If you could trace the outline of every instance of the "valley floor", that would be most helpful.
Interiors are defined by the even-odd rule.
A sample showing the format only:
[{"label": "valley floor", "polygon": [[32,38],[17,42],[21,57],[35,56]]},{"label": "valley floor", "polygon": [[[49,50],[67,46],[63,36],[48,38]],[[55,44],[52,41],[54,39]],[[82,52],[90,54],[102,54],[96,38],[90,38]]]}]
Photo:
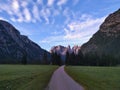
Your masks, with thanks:
[{"label": "valley floor", "polygon": [[79,66],[67,66],[69,67],[65,67],[66,72],[76,81],[79,83],[84,86],[85,90],[120,90],[120,67],[95,67]]},{"label": "valley floor", "polygon": [[44,65],[0,65],[0,90],[44,90],[48,84],[49,81],[51,77],[54,70],[57,69],[57,66],[52,66],[48,65],[50,66]]},{"label": "valley floor", "polygon": [[[84,88],[86,90],[120,90],[120,67],[101,67],[75,66],[65,66],[65,72],[64,70],[64,66],[58,68],[58,66],[44,65],[0,65],[0,90],[45,90],[43,89],[52,90],[83,90],[83,86]],[[46,88],[47,84],[49,86]],[[65,73],[67,72],[68,74]],[[82,86],[80,86],[81,84]],[[76,83],[77,82],[79,83]]]}]

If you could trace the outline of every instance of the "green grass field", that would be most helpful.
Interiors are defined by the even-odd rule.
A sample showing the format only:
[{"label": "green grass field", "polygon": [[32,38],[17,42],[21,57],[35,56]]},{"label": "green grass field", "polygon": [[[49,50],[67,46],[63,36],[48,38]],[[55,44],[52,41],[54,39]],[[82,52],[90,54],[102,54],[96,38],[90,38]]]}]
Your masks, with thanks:
[{"label": "green grass field", "polygon": [[82,85],[84,86],[85,90],[120,90],[120,67],[86,67],[82,66],[84,67],[78,66],[67,66],[69,67],[65,67],[65,69],[70,76],[76,81]]},{"label": "green grass field", "polygon": [[0,65],[0,90],[44,90],[48,83],[54,70],[58,67],[57,66],[53,66],[37,65]]}]

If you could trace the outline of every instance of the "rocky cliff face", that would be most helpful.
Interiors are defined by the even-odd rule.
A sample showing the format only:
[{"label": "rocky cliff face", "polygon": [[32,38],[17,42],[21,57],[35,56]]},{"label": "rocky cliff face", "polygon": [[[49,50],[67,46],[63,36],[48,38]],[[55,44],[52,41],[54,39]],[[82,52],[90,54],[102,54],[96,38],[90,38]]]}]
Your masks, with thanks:
[{"label": "rocky cliff face", "polygon": [[81,48],[80,46],[76,45],[72,47],[72,52],[74,52],[75,54],[79,54],[78,53]]},{"label": "rocky cliff face", "polygon": [[79,46],[75,46],[71,48],[70,46],[66,47],[59,45],[57,46],[55,46],[51,48],[50,52],[52,53],[56,53],[60,55],[61,55],[61,59],[64,60],[65,60],[66,53],[69,52],[70,54],[73,53],[78,54],[78,52],[80,49],[80,47]]},{"label": "rocky cliff face", "polygon": [[81,50],[83,53],[84,54],[92,53],[96,53],[100,55],[103,54],[114,55],[115,57],[119,57],[120,55],[120,8],[119,10],[113,13],[108,16],[100,27],[100,28],[93,36],[88,42],[83,45],[82,44]]},{"label": "rocky cliff face", "polygon": [[48,56],[49,54],[48,52],[44,50],[36,44],[29,39],[28,38],[27,36],[21,35],[19,31],[9,23],[5,21],[1,20],[0,21],[0,63],[20,63],[24,56],[25,57],[26,57],[28,63],[40,63],[43,57],[43,55],[45,52]]},{"label": "rocky cliff face", "polygon": [[67,48],[63,46],[59,45],[60,46],[55,46],[51,48],[50,53],[56,53],[60,55],[62,60],[64,61],[65,60],[65,56],[67,51]]}]

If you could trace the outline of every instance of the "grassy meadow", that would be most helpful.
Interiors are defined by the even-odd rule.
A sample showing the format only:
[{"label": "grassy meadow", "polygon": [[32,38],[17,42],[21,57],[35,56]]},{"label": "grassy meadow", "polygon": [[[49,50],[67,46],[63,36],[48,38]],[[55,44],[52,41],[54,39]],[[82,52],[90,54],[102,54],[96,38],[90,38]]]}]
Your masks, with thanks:
[{"label": "grassy meadow", "polygon": [[67,66],[69,67],[65,67],[66,72],[76,81],[79,83],[84,86],[85,90],[120,90],[120,67],[91,67],[87,66],[89,67],[85,66],[87,67],[83,66]]},{"label": "grassy meadow", "polygon": [[0,65],[0,90],[44,90],[48,83],[54,70],[57,69],[57,66],[53,66],[41,65]]}]

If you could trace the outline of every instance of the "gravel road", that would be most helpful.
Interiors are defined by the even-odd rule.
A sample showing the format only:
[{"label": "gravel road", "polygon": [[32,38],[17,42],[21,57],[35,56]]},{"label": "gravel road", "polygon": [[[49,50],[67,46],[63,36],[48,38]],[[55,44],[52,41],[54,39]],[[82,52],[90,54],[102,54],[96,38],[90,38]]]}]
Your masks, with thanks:
[{"label": "gravel road", "polygon": [[84,88],[73,80],[64,70],[64,66],[59,67],[55,72],[54,72],[50,81],[47,88],[45,89],[48,90],[84,90]]}]

